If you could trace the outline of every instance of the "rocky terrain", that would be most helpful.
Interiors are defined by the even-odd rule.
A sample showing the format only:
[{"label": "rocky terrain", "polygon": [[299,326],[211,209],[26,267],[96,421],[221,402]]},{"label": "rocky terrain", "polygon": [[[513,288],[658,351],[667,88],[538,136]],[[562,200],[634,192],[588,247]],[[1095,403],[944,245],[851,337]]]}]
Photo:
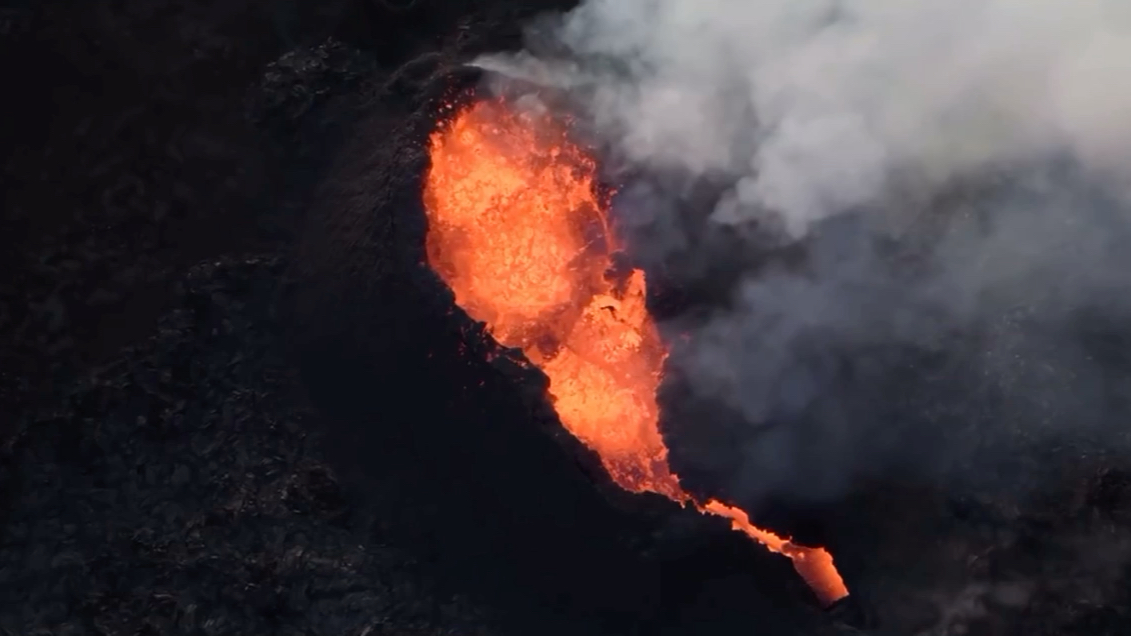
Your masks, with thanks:
[{"label": "rocky terrain", "polygon": [[5,509],[0,558],[0,587],[6,590],[0,612],[0,630],[13,634],[220,634],[243,633],[314,634],[399,634],[488,633],[474,611],[456,598],[439,598],[423,583],[407,554],[387,546],[361,541],[350,528],[350,513],[344,494],[317,448],[296,374],[280,357],[271,297],[277,293],[280,263],[266,256],[212,262],[192,267],[174,294],[178,307],[160,318],[153,333],[64,389],[54,406],[22,421],[20,431],[7,447],[3,475]]}]

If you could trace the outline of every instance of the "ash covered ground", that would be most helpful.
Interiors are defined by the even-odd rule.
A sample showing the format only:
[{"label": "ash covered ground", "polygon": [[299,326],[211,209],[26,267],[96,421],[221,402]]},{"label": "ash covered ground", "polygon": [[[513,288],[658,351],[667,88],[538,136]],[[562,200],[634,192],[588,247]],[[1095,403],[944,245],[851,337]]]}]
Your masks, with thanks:
[{"label": "ash covered ground", "polygon": [[[755,630],[770,634],[840,633],[812,603],[790,567],[716,524],[609,492],[584,452],[557,430],[534,379],[484,362],[482,341],[432,274],[419,265],[423,220],[418,194],[437,101],[477,79],[458,65],[478,52],[517,46],[521,22],[553,5],[418,2],[406,8],[383,2],[165,2],[7,3],[0,5],[0,58],[8,96],[0,136],[5,152],[0,301],[0,429],[4,437],[0,489],[0,629],[13,634],[708,634]],[[884,634],[1124,634],[1130,626],[1131,473],[1111,457],[1081,460],[1035,497],[948,496],[929,485],[879,479],[815,513],[827,542]]]}]

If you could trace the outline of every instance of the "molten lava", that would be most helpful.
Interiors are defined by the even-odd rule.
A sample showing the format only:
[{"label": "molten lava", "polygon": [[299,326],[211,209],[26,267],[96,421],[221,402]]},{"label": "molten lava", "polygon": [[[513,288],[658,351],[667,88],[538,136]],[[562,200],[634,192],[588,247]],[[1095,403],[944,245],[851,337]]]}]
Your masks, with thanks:
[{"label": "molten lava", "polygon": [[426,243],[428,262],[453,290],[458,304],[472,317],[483,322],[501,345],[518,349],[548,376],[550,397],[565,428],[598,454],[614,482],[631,492],[653,492],[731,520],[733,528],[789,559],[823,603],[828,605],[849,594],[826,549],[799,546],[752,524],[744,511],[713,500],[700,504],[684,491],[668,463],[668,450],[660,433],[657,395],[666,349],[645,306],[645,279],[641,270],[618,271],[613,257],[619,248],[606,216],[607,205],[596,189],[594,162],[568,140],[564,130],[546,115],[516,111],[503,101],[482,101],[460,111],[431,137],[431,164],[423,194],[430,227]]}]

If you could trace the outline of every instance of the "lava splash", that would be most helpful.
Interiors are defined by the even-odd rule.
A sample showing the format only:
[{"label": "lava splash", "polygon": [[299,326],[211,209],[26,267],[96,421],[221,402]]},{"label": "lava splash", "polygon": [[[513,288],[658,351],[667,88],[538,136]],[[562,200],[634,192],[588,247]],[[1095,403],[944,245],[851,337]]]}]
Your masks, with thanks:
[{"label": "lava splash", "polygon": [[826,549],[800,546],[752,524],[744,511],[715,500],[698,503],[681,486],[668,464],[668,450],[660,432],[657,398],[666,349],[645,305],[646,289],[643,271],[617,266],[618,240],[608,223],[606,199],[598,192],[594,161],[568,140],[565,128],[543,112],[516,109],[499,99],[452,110],[452,115],[430,138],[430,164],[423,195],[429,226],[425,247],[429,264],[453,290],[457,302],[472,318],[486,323],[488,331],[503,346],[517,348],[549,378],[549,395],[564,427],[598,455],[612,480],[627,491],[659,493],[681,504],[693,504],[702,512],[730,518],[733,528],[789,559],[823,604],[828,605],[849,594]]}]

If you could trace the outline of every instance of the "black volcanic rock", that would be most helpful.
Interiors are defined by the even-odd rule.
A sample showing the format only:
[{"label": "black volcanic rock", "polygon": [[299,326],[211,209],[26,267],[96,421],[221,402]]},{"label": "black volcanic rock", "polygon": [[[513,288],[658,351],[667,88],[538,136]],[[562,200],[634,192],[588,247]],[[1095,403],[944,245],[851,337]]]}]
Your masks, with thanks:
[{"label": "black volcanic rock", "polygon": [[438,599],[422,582],[405,554],[357,536],[349,527],[349,507],[333,472],[319,453],[297,379],[281,358],[274,312],[281,264],[274,258],[248,258],[204,263],[192,269],[181,287],[179,307],[160,320],[156,335],[70,387],[54,407],[26,418],[3,455],[4,513],[0,534],[0,628],[14,634],[147,633],[191,633],[398,634],[483,633],[484,620],[458,601]]}]

